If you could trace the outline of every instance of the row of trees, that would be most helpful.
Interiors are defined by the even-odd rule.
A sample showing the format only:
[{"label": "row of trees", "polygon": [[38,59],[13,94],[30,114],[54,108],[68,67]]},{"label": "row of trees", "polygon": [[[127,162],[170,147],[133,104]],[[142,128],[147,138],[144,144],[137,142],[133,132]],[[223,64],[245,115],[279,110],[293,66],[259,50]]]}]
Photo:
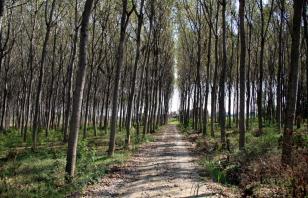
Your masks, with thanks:
[{"label": "row of trees", "polygon": [[108,154],[112,156],[115,149],[115,135],[117,131],[125,129],[126,133],[126,147],[130,144],[131,129],[133,125],[139,138],[152,131],[166,122],[169,106],[169,102],[173,88],[173,65],[174,61],[173,48],[172,25],[170,19],[172,2],[139,0],[134,1],[120,0],[114,1],[110,0],[62,1],[54,0],[6,1],[0,0],[0,7],[1,26],[0,33],[0,91],[0,126],[1,132],[5,133],[7,128],[14,127],[20,131],[21,137],[25,142],[29,140],[29,133],[32,134],[32,149],[36,150],[43,132],[48,139],[51,133],[57,133],[54,129],[60,130],[64,142],[68,142],[67,161],[66,170],[70,177],[74,175],[79,128],[82,127],[82,137],[87,138],[89,127],[93,128],[94,134],[110,131],[110,137]]},{"label": "row of trees", "polygon": [[257,135],[261,135],[265,123],[276,123],[279,130],[284,126],[282,161],[289,164],[291,160],[293,124],[296,117],[299,126],[302,119],[308,117],[308,50],[307,45],[308,41],[307,26],[307,1],[301,0],[290,1],[286,0],[254,1],[248,0],[226,1],[199,0],[195,1],[183,0],[177,3],[179,40],[178,53],[179,86],[181,98],[180,113],[181,122],[187,127],[191,119],[193,129],[208,135],[208,119],[210,123],[210,134],[214,136],[215,121],[219,121],[222,147],[226,145],[226,128],[231,128],[232,120],[240,130],[239,144],[240,150],[245,148],[245,131],[251,128],[251,120],[258,119]]}]

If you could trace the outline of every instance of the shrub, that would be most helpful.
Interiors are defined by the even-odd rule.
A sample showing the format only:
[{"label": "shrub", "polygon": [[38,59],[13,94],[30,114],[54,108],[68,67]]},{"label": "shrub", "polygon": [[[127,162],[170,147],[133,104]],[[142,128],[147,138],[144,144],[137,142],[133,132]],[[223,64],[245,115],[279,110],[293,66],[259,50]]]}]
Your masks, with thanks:
[{"label": "shrub", "polygon": [[93,166],[95,161],[96,155],[96,150],[89,147],[88,144],[87,140],[83,140],[79,142],[78,145],[77,157],[78,169],[81,172],[85,172],[91,165]]},{"label": "shrub", "polygon": [[232,164],[230,165],[225,168],[225,172],[226,178],[228,184],[237,185],[238,185],[240,184],[240,180],[241,168],[239,164]]},{"label": "shrub", "polygon": [[208,176],[210,176],[213,181],[220,183],[225,183],[227,182],[226,178],[225,173],[218,163],[212,162],[214,161],[208,161],[206,160],[202,162],[203,167],[205,168],[206,174]]}]

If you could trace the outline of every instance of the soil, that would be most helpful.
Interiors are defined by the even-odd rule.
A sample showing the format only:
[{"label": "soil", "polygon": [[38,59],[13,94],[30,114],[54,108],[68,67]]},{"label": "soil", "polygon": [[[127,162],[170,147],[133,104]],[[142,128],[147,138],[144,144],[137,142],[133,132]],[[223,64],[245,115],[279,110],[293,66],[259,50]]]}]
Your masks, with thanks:
[{"label": "soil", "polygon": [[167,125],[162,128],[159,133],[155,135],[155,141],[144,145],[139,150],[132,158],[129,162],[121,167],[113,167],[110,174],[105,176],[100,182],[94,185],[90,186],[83,192],[82,197],[116,197],[135,198],[140,197],[144,198],[151,197],[179,197],[183,198],[194,197],[240,197],[236,190],[221,185],[208,180],[201,179],[198,173],[199,168],[197,163],[198,157],[193,151],[194,146],[181,135],[175,125]]}]

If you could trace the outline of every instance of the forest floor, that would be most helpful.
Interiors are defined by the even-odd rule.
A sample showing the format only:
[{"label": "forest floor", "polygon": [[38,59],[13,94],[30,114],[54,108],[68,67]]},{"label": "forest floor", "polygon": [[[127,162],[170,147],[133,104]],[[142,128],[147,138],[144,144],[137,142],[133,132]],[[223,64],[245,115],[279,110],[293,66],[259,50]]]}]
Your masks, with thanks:
[{"label": "forest floor", "polygon": [[200,168],[198,164],[198,156],[193,152],[194,148],[194,144],[185,139],[174,124],[169,124],[161,129],[155,136],[155,141],[151,143],[143,145],[128,163],[120,167],[113,167],[111,173],[102,178],[99,183],[89,186],[81,196],[86,197],[171,197],[239,197],[238,191],[234,188],[224,186],[221,184],[203,180],[198,174]]},{"label": "forest floor", "polygon": [[257,121],[253,119],[250,123],[250,128],[246,131],[245,146],[245,150],[239,150],[238,140],[239,134],[236,124],[232,122],[226,133],[226,141],[227,145],[225,149],[221,148],[220,134],[220,130],[217,123],[215,123],[214,130],[214,138],[208,134],[203,134],[193,129],[191,121],[187,127],[179,123],[176,125],[189,141],[196,145],[194,151],[199,157],[198,163],[201,167],[199,175],[205,178],[209,178],[213,181],[229,186],[235,186],[240,190],[241,197],[256,197],[260,198],[275,197],[307,197],[308,187],[308,136],[307,125],[303,124],[299,129],[296,129],[293,135],[293,157],[291,166],[285,166],[281,164],[281,146],[282,134],[274,124],[266,122],[261,135],[257,135]]},{"label": "forest floor", "polygon": [[115,166],[119,166],[131,158],[141,145],[154,140],[151,134],[147,134],[142,141],[137,141],[135,130],[132,130],[131,150],[124,149],[124,144],[126,132],[119,130],[116,136],[116,143],[117,147],[113,157],[108,157],[106,152],[108,148],[109,134],[105,129],[99,129],[95,137],[93,127],[87,128],[87,137],[83,138],[82,133],[80,134],[77,155],[77,164],[76,175],[72,183],[65,183],[65,176],[66,152],[67,145],[62,140],[62,129],[52,130],[46,139],[44,131],[40,131],[39,145],[36,151],[31,151],[31,138],[28,138],[26,142],[23,142],[18,129],[10,128],[4,133],[0,133],[0,198],[13,197],[20,198],[29,197],[33,198],[50,197],[65,197],[73,193],[82,191],[87,185],[97,183],[105,175],[109,173],[111,168]]}]

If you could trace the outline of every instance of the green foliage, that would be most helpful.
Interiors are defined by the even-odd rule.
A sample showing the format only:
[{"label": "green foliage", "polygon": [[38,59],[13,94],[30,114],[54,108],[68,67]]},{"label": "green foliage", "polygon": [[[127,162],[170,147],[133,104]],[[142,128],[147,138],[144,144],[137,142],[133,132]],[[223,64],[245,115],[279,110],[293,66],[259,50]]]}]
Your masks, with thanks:
[{"label": "green foliage", "polygon": [[5,152],[7,149],[8,148],[13,148],[22,145],[22,140],[20,135],[16,129],[9,129],[5,131],[0,133],[0,156],[2,157]]},{"label": "green foliage", "polygon": [[245,160],[249,159],[253,159],[270,151],[274,151],[277,150],[278,145],[278,141],[281,136],[275,129],[274,127],[268,127],[264,129],[264,133],[260,137],[256,137],[249,133],[246,134],[246,143],[245,152],[239,152],[237,149],[237,154],[240,155],[245,155]]},{"label": "green foliage", "polygon": [[296,147],[308,148],[308,134],[304,132],[300,132],[293,135],[293,142]]},{"label": "green foliage", "polygon": [[221,183],[227,183],[227,181],[226,176],[224,171],[218,163],[212,161],[204,160],[202,162],[201,160],[201,165],[205,168],[206,172],[211,179],[216,182]]},{"label": "green foliage", "polygon": [[181,132],[187,135],[191,133],[192,133],[192,129],[191,124],[185,125],[186,124],[181,124],[178,126]]},{"label": "green foliage", "polygon": [[181,124],[180,123],[178,119],[174,118],[170,119],[168,123],[170,124],[177,125],[177,126]]},{"label": "green foliage", "polygon": [[[48,139],[45,136],[45,131],[40,131],[40,144],[38,149],[34,153],[31,149],[31,133],[28,134],[29,137],[27,142],[24,144],[18,130],[10,129],[0,135],[0,149],[1,153],[0,160],[0,197],[52,197],[64,197],[68,195],[72,192],[80,191],[85,186],[97,182],[104,174],[108,173],[108,170],[111,166],[124,163],[138,147],[141,143],[155,140],[149,133],[138,142],[134,128],[132,131],[132,150],[124,150],[123,146],[118,149],[113,157],[108,157],[106,153],[109,135],[100,130],[97,130],[97,137],[93,137],[93,127],[87,128],[88,138],[86,139],[79,138],[77,154],[77,173],[72,183],[68,184],[65,181],[66,144],[62,143],[62,131],[54,130],[50,130]],[[125,137],[125,131],[119,131],[117,134],[117,143],[123,145]]]},{"label": "green foliage", "polygon": [[[201,172],[203,176],[211,178],[213,181],[229,185],[238,185],[243,181],[241,176],[247,168],[247,165],[256,161],[264,156],[277,156],[280,152],[281,133],[278,132],[276,127],[269,124],[264,127],[262,135],[257,138],[254,134],[255,129],[252,127],[257,126],[257,122],[252,121],[251,124],[252,129],[246,132],[246,142],[244,150],[238,150],[238,140],[239,136],[238,131],[236,128],[227,129],[227,138],[230,144],[229,146],[230,150],[222,149],[211,149],[211,152],[208,151],[212,144],[216,143],[220,144],[219,126],[214,133],[217,134],[214,138],[209,136],[210,135],[204,136],[195,135],[193,130],[191,130],[190,126],[186,127],[181,124],[179,127],[181,131],[189,136],[191,140],[195,142],[199,151],[205,153],[204,157],[200,160],[200,164],[203,168]],[[306,138],[301,132],[300,135],[294,135],[294,141],[295,145],[305,145],[307,141]],[[267,181],[265,177],[263,181]],[[272,178],[266,178],[270,180]],[[277,179],[275,178],[275,183]]]},{"label": "green foliage", "polygon": [[77,170],[82,173],[88,171],[90,167],[94,164],[96,156],[96,150],[90,147],[90,145],[88,145],[88,141],[86,140],[81,140],[83,141],[79,141],[78,145],[77,156],[77,166],[78,164]]},{"label": "green foliage", "polygon": [[227,183],[230,184],[235,185],[239,185],[240,181],[240,178],[241,168],[239,164],[231,164],[227,166],[224,170],[226,178]]}]

